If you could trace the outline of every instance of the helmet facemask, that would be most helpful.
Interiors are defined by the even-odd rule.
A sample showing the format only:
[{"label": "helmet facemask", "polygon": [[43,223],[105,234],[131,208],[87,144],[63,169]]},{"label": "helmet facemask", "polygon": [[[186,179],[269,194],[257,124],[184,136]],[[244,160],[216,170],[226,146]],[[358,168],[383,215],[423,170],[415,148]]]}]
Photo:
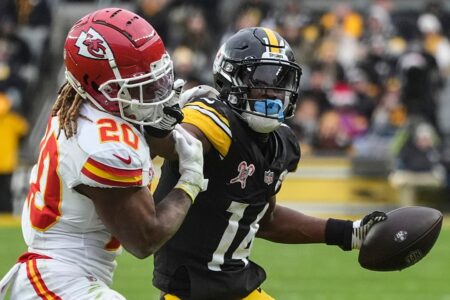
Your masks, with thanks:
[{"label": "helmet facemask", "polygon": [[150,73],[138,74],[130,78],[121,78],[120,75],[113,79],[107,81],[99,86],[99,90],[108,101],[117,101],[121,118],[135,124],[153,126],[158,123],[163,119],[164,114],[163,110],[165,106],[171,105],[175,95],[173,88],[173,84],[174,80],[172,62],[167,54],[158,61],[151,64],[151,69]]},{"label": "helmet facemask", "polygon": [[233,72],[234,76],[230,76],[233,82],[228,93],[228,102],[234,109],[238,111],[243,118],[253,130],[263,133],[268,133],[278,128],[285,119],[292,117],[298,94],[299,84],[301,73],[300,67],[294,63],[288,61],[276,59],[249,59],[238,62],[225,62],[225,64],[231,64],[235,71]]}]

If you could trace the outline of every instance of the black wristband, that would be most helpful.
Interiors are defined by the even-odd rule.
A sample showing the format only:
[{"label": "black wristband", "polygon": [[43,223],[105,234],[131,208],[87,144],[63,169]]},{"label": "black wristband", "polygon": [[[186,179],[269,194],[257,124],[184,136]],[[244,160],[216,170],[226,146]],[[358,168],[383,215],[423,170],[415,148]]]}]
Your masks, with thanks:
[{"label": "black wristband", "polygon": [[353,221],[335,219],[329,218],[326,224],[325,233],[325,241],[327,245],[337,245],[346,251],[351,250],[351,243],[353,227]]}]

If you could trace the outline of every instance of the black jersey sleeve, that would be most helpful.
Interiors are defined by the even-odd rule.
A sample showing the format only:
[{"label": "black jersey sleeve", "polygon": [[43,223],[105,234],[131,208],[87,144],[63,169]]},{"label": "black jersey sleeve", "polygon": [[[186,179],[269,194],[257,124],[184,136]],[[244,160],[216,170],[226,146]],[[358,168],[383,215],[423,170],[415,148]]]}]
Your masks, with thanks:
[{"label": "black jersey sleeve", "polygon": [[282,125],[277,131],[280,137],[282,142],[283,148],[281,159],[283,161],[283,165],[282,172],[279,176],[277,183],[274,190],[274,194],[277,194],[280,190],[283,182],[289,172],[293,172],[296,170],[300,160],[301,154],[300,146],[296,137],[292,130],[287,126]]},{"label": "black jersey sleeve", "polygon": [[285,160],[286,168],[289,172],[293,172],[296,170],[301,157],[301,151],[299,143],[293,131],[286,125],[280,126],[280,134],[283,140],[283,144],[285,145],[286,152]]},{"label": "black jersey sleeve", "polygon": [[161,168],[161,175],[158,183],[154,193],[153,194],[154,200],[156,204],[163,200],[166,195],[172,190],[178,181],[180,177],[179,171],[179,165],[177,160],[165,160]]}]

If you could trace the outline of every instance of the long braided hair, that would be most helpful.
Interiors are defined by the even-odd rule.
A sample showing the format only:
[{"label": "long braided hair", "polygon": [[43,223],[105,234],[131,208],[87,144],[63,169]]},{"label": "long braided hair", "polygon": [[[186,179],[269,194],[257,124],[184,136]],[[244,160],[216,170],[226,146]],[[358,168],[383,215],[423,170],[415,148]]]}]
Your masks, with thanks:
[{"label": "long braided hair", "polygon": [[58,116],[59,120],[59,130],[58,137],[61,130],[63,130],[67,139],[77,133],[77,120],[80,115],[79,112],[83,99],[67,81],[64,85],[62,85],[58,93],[58,96],[52,108],[52,116]]}]

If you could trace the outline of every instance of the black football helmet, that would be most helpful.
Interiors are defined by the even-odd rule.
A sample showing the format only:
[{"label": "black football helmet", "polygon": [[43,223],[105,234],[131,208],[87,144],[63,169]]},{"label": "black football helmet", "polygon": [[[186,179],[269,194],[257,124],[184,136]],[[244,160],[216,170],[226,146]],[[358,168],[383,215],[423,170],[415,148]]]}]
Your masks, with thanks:
[{"label": "black football helmet", "polygon": [[258,132],[265,133],[275,130],[285,119],[293,116],[298,95],[302,70],[295,61],[294,54],[288,43],[277,33],[271,29],[260,27],[244,28],[232,36],[222,45],[217,54],[213,65],[214,85],[220,93],[220,98],[228,103],[233,109],[239,113],[252,129]]}]

